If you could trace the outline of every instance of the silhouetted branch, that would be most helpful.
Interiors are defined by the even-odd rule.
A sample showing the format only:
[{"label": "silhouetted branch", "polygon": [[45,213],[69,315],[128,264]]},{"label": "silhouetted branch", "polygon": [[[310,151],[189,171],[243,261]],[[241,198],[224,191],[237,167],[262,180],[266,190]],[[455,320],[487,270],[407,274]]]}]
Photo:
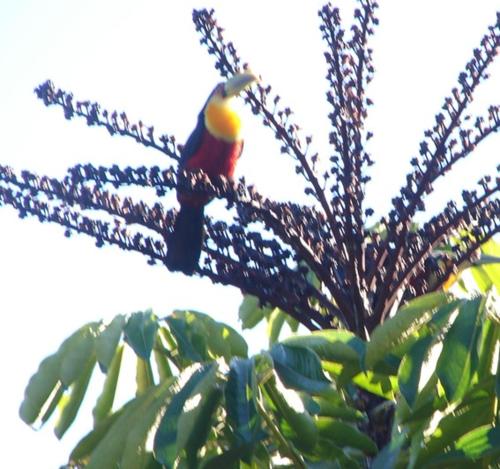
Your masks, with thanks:
[{"label": "silhouetted branch", "polygon": [[73,95],[63,90],[56,88],[52,82],[49,80],[36,87],[35,91],[36,95],[43,101],[46,106],[55,105],[62,106],[66,119],[70,120],[76,116],[85,118],[88,126],[102,126],[106,128],[111,135],[119,134],[117,135],[131,137],[137,142],[147,147],[151,147],[162,152],[171,158],[178,161],[181,157],[174,137],[166,135],[161,135],[155,138],[154,127],[145,125],[140,119],[138,123],[131,123],[128,118],[125,112],[102,110],[99,104],[91,101],[74,101]]},{"label": "silhouetted branch", "polygon": [[[254,114],[261,116],[264,125],[272,130],[276,139],[282,143],[281,152],[292,156],[298,163],[295,168],[297,173],[303,175],[305,179],[312,187],[306,188],[306,194],[313,195],[323,208],[333,230],[336,226],[331,207],[326,198],[323,190],[324,182],[320,180],[314,168],[318,158],[317,152],[311,156],[309,151],[312,140],[310,136],[303,137],[300,133],[300,127],[292,121],[293,113],[290,108],[281,106],[281,99],[279,95],[272,95],[272,86],[259,83],[256,92],[249,90],[242,92],[245,96],[245,102],[249,104]],[[214,15],[214,10],[193,10],[193,19],[197,31],[202,35],[201,44],[206,45],[209,53],[215,56],[216,60],[215,67],[223,77],[234,74],[242,69],[241,61],[232,42],[226,43],[223,36],[223,29],[218,25]]]},{"label": "silhouetted branch", "polygon": [[[172,231],[178,210],[163,207],[163,196],[173,189],[224,200],[234,217],[229,223],[206,217],[202,259],[195,272],[216,282],[231,285],[259,297],[262,303],[279,307],[310,329],[344,327],[365,339],[401,302],[442,287],[457,267],[476,258],[478,247],[500,231],[500,178],[483,177],[478,190],[464,191],[462,208],[452,202],[420,228],[414,224],[414,215],[425,208],[424,197],[432,191],[434,182],[500,128],[500,107],[492,104],[487,115],[470,119],[465,113],[478,84],[483,81],[500,45],[500,15],[481,42],[435,120],[420,145],[420,156],[411,160],[412,168],[390,212],[372,231],[365,228],[364,189],[369,178],[365,172],[373,162],[365,147],[372,134],[363,128],[371,101],[365,91],[374,74],[369,42],[378,21],[375,15],[377,4],[372,0],[359,0],[350,30],[341,22],[339,9],[326,4],[319,12],[321,33],[327,47],[326,54],[331,147],[330,168],[322,177],[316,173],[317,154],[311,151],[311,137],[302,135],[290,109],[270,87],[259,83],[255,91],[244,92],[244,100],[281,143],[281,152],[293,156],[297,173],[303,177],[305,193],[314,196],[316,203],[312,207],[270,200],[243,180],[233,181],[220,177],[211,178],[201,171],[179,171],[178,167],[134,167],[75,165],[61,180],[25,171],[18,173],[6,166],[0,166],[0,205],[12,205],[22,217],[30,215],[65,226],[67,235],[80,232],[95,238],[97,246],[114,245],[146,255],[150,263],[166,263],[166,240]],[[137,143],[156,149],[179,162],[181,148],[171,136],[155,137],[153,127],[130,123],[126,114],[102,110],[96,102],[74,100],[72,94],[55,88],[51,82],[44,82],[35,91],[45,104],[61,106],[67,119],[83,116],[89,126],[103,126],[113,135],[132,137]],[[203,9],[192,12],[195,26],[221,74],[225,77],[245,68],[233,44],[225,41],[213,11]],[[126,192],[138,188],[155,191],[157,199],[151,202],[134,201]]]},{"label": "silhouetted branch", "polygon": [[[425,131],[425,140],[420,143],[420,157],[412,160],[413,171],[407,176],[407,184],[402,188],[399,196],[393,199],[394,209],[389,213],[388,234],[385,250],[379,253],[377,268],[381,268],[382,261],[384,257],[389,259],[385,282],[378,295],[379,299],[375,309],[375,316],[384,316],[388,310],[389,298],[388,294],[408,251],[407,236],[415,213],[425,208],[423,198],[432,191],[434,181],[447,172],[456,161],[470,154],[472,150],[485,136],[499,129],[498,108],[494,106],[490,109],[490,128],[485,131],[479,127],[475,136],[461,127],[462,116],[472,99],[472,94],[480,82],[487,78],[486,71],[497,55],[500,44],[500,14],[498,14],[496,23],[489,28],[489,33],[482,38],[480,48],[474,50],[474,56],[467,64],[464,72],[460,73],[458,80],[459,88],[454,88],[442,107],[446,114],[440,113],[435,117],[436,123],[432,129]],[[463,148],[457,152],[453,150],[458,140],[451,137],[457,134]],[[391,243],[395,245],[394,249],[387,248]]]}]

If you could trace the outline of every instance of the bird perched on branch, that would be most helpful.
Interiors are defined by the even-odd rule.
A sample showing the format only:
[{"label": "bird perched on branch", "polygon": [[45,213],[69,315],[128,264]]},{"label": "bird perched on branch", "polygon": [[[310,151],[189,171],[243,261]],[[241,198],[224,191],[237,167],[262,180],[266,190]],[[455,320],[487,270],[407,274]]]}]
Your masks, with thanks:
[{"label": "bird perched on branch", "polygon": [[[253,73],[246,71],[234,75],[225,82],[218,84],[211,93],[198,116],[197,126],[188,139],[182,151],[179,170],[195,170],[200,169],[210,177],[222,176],[232,179],[237,161],[241,154],[243,147],[243,141],[241,133],[241,119],[234,107],[234,98],[243,90],[248,87],[258,79]],[[192,275],[198,264],[201,253],[203,234],[203,225],[204,207],[210,200],[207,195],[190,193],[177,189],[177,196],[180,207],[175,223],[173,232],[167,237],[167,251],[166,264],[170,271],[181,271],[188,275]]]}]

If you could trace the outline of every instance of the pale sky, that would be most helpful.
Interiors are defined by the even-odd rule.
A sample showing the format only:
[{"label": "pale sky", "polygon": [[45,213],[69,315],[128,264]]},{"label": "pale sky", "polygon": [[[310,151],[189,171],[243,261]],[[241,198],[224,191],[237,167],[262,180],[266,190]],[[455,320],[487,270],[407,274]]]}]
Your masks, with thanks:
[{"label": "pale sky", "polygon": [[[33,93],[33,88],[50,77],[58,87],[72,91],[77,99],[97,100],[104,108],[126,110],[130,119],[155,125],[158,132],[172,133],[182,142],[193,129],[197,113],[219,78],[213,67],[213,61],[199,43],[191,21],[192,7],[213,6],[228,38],[234,41],[243,59],[275,89],[296,113],[296,121],[312,136],[321,155],[329,157],[325,70],[317,14],[322,1],[254,1],[211,2],[133,1],[3,0],[0,4],[0,130],[0,163],[61,177],[68,166],[89,161],[96,165],[171,165],[164,155],[140,146],[129,139],[110,137],[104,129],[88,128],[82,120],[66,121],[59,108],[45,108]],[[19,220],[11,208],[0,208],[0,310],[4,317],[0,340],[3,381],[0,414],[5,434],[2,446],[2,467],[54,469],[65,462],[71,448],[90,427],[91,402],[83,409],[82,422],[58,443],[50,423],[41,432],[34,432],[17,418],[25,386],[41,360],[54,351],[68,335],[86,322],[152,307],[159,316],[177,308],[194,308],[237,327],[237,309],[242,296],[232,288],[211,285],[209,281],[169,274],[163,266],[149,267],[143,257],[113,248],[96,249],[92,240],[81,235],[66,239],[60,226],[41,225],[35,219]],[[371,148],[376,164],[367,197],[370,204],[380,215],[402,183],[425,129],[432,125],[433,118],[489,24],[493,24],[498,1],[421,0],[417,1],[386,0],[379,11],[380,26],[373,42],[376,77],[369,91],[374,103],[367,126],[376,133]],[[286,199],[297,196],[297,182],[290,164],[279,152],[279,146],[246,109],[247,136],[244,154],[236,172],[268,196]],[[462,188],[471,188],[481,175],[491,173],[500,160],[498,153],[499,137],[495,135],[465,164],[458,165],[454,174],[437,185],[437,193],[430,201],[432,210],[438,210],[447,200],[458,198]],[[487,105],[500,102],[500,66],[491,67],[492,78],[479,88],[473,108],[485,113]],[[249,339],[254,351],[266,345],[254,334]],[[343,9],[344,20],[349,19],[351,8]],[[344,0],[338,5],[351,5]]]}]

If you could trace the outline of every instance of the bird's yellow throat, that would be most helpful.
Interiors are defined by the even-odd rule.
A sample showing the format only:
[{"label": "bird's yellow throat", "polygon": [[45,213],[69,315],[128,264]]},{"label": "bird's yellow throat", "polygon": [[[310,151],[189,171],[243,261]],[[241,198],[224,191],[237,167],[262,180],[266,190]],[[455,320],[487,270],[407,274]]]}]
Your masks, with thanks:
[{"label": "bird's yellow throat", "polygon": [[233,106],[233,98],[223,98],[218,96],[212,98],[207,105],[205,109],[205,125],[208,131],[214,136],[228,142],[233,142],[241,140],[242,125],[240,117]]}]

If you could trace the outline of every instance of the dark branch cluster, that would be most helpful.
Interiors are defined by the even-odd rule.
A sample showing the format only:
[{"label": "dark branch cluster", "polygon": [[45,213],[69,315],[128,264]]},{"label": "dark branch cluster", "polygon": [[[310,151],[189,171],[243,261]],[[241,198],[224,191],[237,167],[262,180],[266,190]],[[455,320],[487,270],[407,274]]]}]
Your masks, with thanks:
[{"label": "dark branch cluster", "polygon": [[36,95],[43,101],[46,106],[55,105],[61,106],[64,112],[64,116],[69,120],[76,116],[85,118],[88,126],[101,126],[106,128],[111,135],[116,135],[131,137],[145,146],[151,147],[164,153],[175,160],[180,160],[179,150],[174,137],[166,135],[155,136],[154,127],[145,125],[140,119],[137,123],[131,123],[128,118],[125,112],[102,110],[99,104],[91,101],[74,101],[72,93],[68,93],[60,89],[56,89],[50,80],[38,86],[35,90]]},{"label": "dark branch cluster", "polygon": [[[232,223],[205,217],[204,255],[196,272],[217,282],[232,285],[284,310],[311,329],[343,326],[364,337],[401,302],[440,288],[461,264],[473,261],[479,246],[500,231],[499,177],[483,177],[477,190],[463,191],[463,205],[450,202],[443,211],[418,228],[414,223],[415,213],[424,210],[424,200],[438,178],[448,172],[457,161],[470,155],[476,146],[500,128],[500,108],[492,105],[484,116],[471,117],[466,113],[476,87],[484,80],[500,46],[500,15],[485,35],[458,80],[420,145],[419,155],[412,160],[412,168],[387,217],[382,218],[374,229],[367,229],[365,217],[372,210],[364,206],[364,188],[369,179],[366,168],[374,163],[364,147],[372,135],[364,126],[371,102],[365,93],[374,73],[370,40],[378,21],[375,15],[377,4],[371,0],[359,0],[351,27],[345,31],[339,10],[328,4],[319,11],[320,29],[325,45],[327,100],[330,105],[330,169],[321,175],[317,168],[318,154],[311,151],[312,137],[302,134],[290,108],[262,80],[254,90],[244,92],[244,100],[281,144],[281,152],[294,158],[297,173],[303,176],[305,194],[312,196],[312,206],[270,201],[242,180],[210,179],[203,172],[178,172],[177,167],[95,167],[89,164],[72,167],[61,180],[0,166],[0,204],[13,206],[22,217],[29,215],[65,226],[68,234],[72,231],[91,235],[99,246],[108,244],[142,253],[153,263],[165,263],[167,237],[172,230],[177,210],[164,208],[160,200],[150,205],[122,194],[129,187],[147,188],[160,197],[177,188],[225,200],[234,215]],[[74,101],[73,96],[47,82],[36,88],[36,94],[45,104],[62,106],[66,118],[83,117],[90,126],[103,126],[113,135],[133,137],[138,143],[158,150],[178,162],[181,151],[173,136],[155,136],[154,127],[130,122],[126,113],[110,112],[89,101]],[[226,41],[212,10],[194,10],[193,22],[223,78],[246,68],[232,43]]]}]

